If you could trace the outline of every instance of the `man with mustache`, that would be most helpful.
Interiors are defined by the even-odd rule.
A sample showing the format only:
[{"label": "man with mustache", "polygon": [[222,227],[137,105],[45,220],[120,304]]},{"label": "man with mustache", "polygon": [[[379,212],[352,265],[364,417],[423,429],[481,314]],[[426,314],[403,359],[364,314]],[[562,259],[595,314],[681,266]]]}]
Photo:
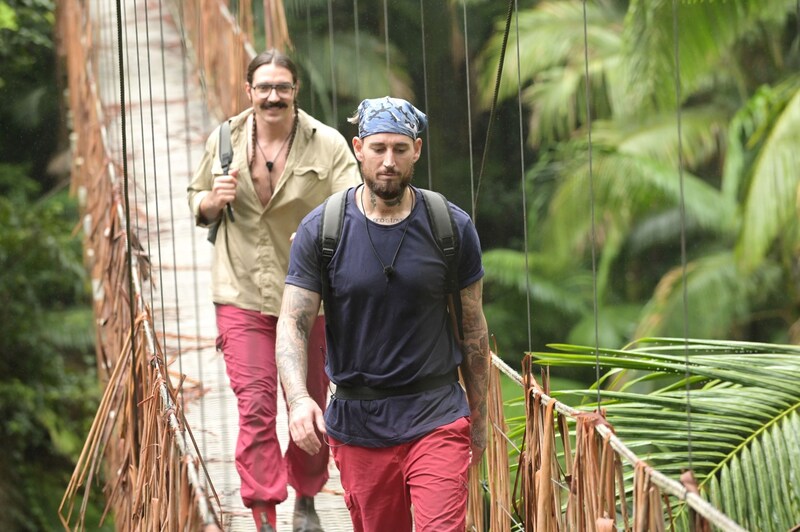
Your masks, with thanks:
[{"label": "man with mustache", "polygon": [[[332,193],[360,183],[357,166],[345,138],[297,107],[299,84],[297,67],[287,55],[273,49],[257,55],[249,64],[244,88],[252,107],[229,119],[233,157],[229,172],[224,173],[218,152],[219,127],[208,138],[203,157],[188,188],[188,200],[198,226],[207,227],[219,221],[212,265],[212,290],[218,333],[216,347],[222,352],[239,411],[239,431],[236,450],[236,466],[241,479],[241,495],[245,506],[251,509],[259,531],[273,531],[276,525],[276,505],[288,498],[287,483],[296,491],[293,529],[298,532],[322,531],[312,499],[328,481],[328,452],[322,452],[310,457],[291,442],[283,458],[276,432],[278,378],[275,357],[275,333],[289,258],[290,238],[303,217]],[[323,318],[314,316],[308,346],[307,392],[320,410],[325,408],[328,379],[324,371],[325,343]]]},{"label": "man with mustache", "polygon": [[[427,125],[427,117],[406,100],[387,97],[362,101],[354,118],[359,132],[352,142],[365,184],[347,190],[339,242],[326,267],[319,238],[320,221],[327,204],[314,210],[303,220],[294,239],[278,327],[276,353],[281,382],[290,406],[289,428],[293,441],[313,457],[330,447],[339,470],[353,524],[356,532],[420,532],[465,531],[468,465],[479,462],[487,440],[486,407],[489,362],[488,331],[482,308],[482,264],[479,237],[467,213],[449,203],[453,228],[459,243],[455,258],[462,310],[462,335],[452,328],[448,307],[448,261],[437,243],[427,211],[429,198],[410,184],[423,141],[417,136]],[[328,355],[325,369],[337,388],[324,415],[304,381],[309,365],[307,342],[323,296],[325,306]],[[456,378],[459,368],[465,384],[463,389]]]}]

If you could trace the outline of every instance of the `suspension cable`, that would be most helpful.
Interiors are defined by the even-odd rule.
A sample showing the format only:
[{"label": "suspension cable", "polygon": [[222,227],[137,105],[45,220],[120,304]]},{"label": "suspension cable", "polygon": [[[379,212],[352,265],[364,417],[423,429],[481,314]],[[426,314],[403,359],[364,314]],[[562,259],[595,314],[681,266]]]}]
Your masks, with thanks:
[{"label": "suspension cable", "polygon": [[471,86],[469,45],[468,40],[468,32],[466,0],[462,0],[465,56],[465,80],[466,92],[467,114],[468,140],[469,158],[470,190],[470,202],[471,216],[474,222],[475,216],[475,194],[474,171],[473,144],[472,119]]},{"label": "suspension cable", "polygon": [[329,37],[330,57],[332,107],[333,123],[335,128],[338,124],[338,118],[337,95],[334,50],[334,36],[332,0],[328,0],[327,4],[328,10]]},{"label": "suspension cable", "polygon": [[502,74],[506,50],[510,29],[515,0],[509,0],[505,28],[500,53],[492,100],[481,162],[478,176],[478,180],[473,207],[474,217],[477,218],[477,212],[476,208],[478,200],[490,142],[492,126],[496,109],[499,93],[500,82],[502,78]]},{"label": "suspension cable", "polygon": [[358,11],[358,0],[353,0],[354,24],[354,34],[356,51],[355,64],[355,73],[356,85],[354,98],[356,101],[360,101],[360,54],[361,50],[360,45],[360,29]]},{"label": "suspension cable", "polygon": [[517,81],[518,124],[521,173],[520,175],[522,196],[523,242],[526,295],[526,319],[528,347],[528,351],[532,351],[532,329],[531,324],[532,306],[530,293],[531,291],[529,259],[529,246],[527,196],[524,144],[523,116],[521,87],[522,83],[520,53],[520,46],[519,13],[517,0],[515,0],[515,33],[516,47]]},{"label": "suspension cable", "polygon": [[686,240],[684,173],[682,138],[682,115],[681,110],[682,102],[680,64],[679,35],[678,10],[677,0],[672,0],[673,34],[673,44],[675,77],[676,115],[678,154],[678,164],[680,200],[679,199],[680,217],[681,263],[684,351],[686,406],[687,420],[687,435],[688,469],[693,471],[692,434],[692,425],[691,421],[692,413],[691,404],[689,360],[688,303]]},{"label": "suspension cable", "polygon": [[[163,281],[163,264],[161,234],[161,225],[159,193],[159,175],[156,154],[154,106],[152,71],[150,28],[149,21],[150,17],[149,2],[145,2],[144,16],[145,22],[145,42],[147,73],[148,99],[147,105],[150,116],[149,128],[151,140],[151,145],[153,185],[153,194],[156,199],[154,203],[155,219],[154,223],[155,227],[157,255],[158,260],[159,296],[161,329],[162,333],[162,346],[165,359],[162,363],[166,369],[166,354],[168,350],[168,340],[166,332],[164,282]],[[171,381],[165,373],[165,379],[168,389],[171,389]],[[155,290],[151,283],[151,294]],[[169,138],[167,133],[166,140],[168,146]],[[168,116],[164,115],[167,123]],[[166,155],[169,156],[169,148]],[[145,201],[149,203],[147,197]],[[166,98],[164,104],[166,105]]]},{"label": "suspension cable", "polygon": [[[419,1],[420,13],[422,57],[423,73],[423,87],[425,112],[431,117],[428,96],[428,76],[426,54],[425,22],[423,0]],[[431,141],[425,143],[426,151],[426,158],[428,177],[428,188],[432,190],[433,186],[431,151]],[[432,121],[429,120],[427,139],[432,139],[431,126]]]},{"label": "suspension cable", "polygon": [[[593,159],[592,124],[588,47],[588,26],[587,1],[583,0],[583,29],[584,51],[585,100],[587,125],[589,192],[591,227],[591,238],[592,244],[591,248],[592,262],[592,292],[594,327],[595,374],[596,382],[600,383],[599,338],[599,311],[597,281],[597,246],[594,183]],[[601,411],[601,388],[598,384],[597,391],[597,411]]]},{"label": "suspension cable", "polygon": [[[185,34],[186,28],[185,21],[184,2],[178,2],[178,31],[181,44],[181,75],[183,104],[184,132],[184,152],[186,168],[191,170],[193,163],[190,146],[191,141],[190,132],[192,124],[189,110],[188,69],[187,59],[189,55],[187,39]],[[196,239],[190,238],[190,251],[191,257],[193,286],[194,316],[200,316],[199,297],[199,282]],[[196,365],[198,373],[198,381],[201,383],[205,382],[204,370],[201,355],[201,337],[200,320],[195,319],[194,341],[196,346]],[[205,400],[201,399],[199,403],[201,428],[206,426],[206,417]],[[206,430],[201,430],[201,442],[202,450],[198,455],[205,456],[207,449]],[[203,479],[213,486],[207,472]],[[227,482],[227,467],[225,473]]]},{"label": "suspension cable", "polygon": [[391,67],[390,58],[389,35],[389,26],[388,9],[387,0],[383,0],[384,29],[385,45],[386,68],[387,84],[387,93],[390,92],[391,86]]},{"label": "suspension cable", "polygon": [[[125,98],[125,63],[123,59],[122,20],[121,0],[116,0],[116,12],[119,80],[120,84],[120,125],[121,135],[124,208],[126,227],[127,267],[129,276],[128,290],[131,339],[131,379],[135,377],[136,336],[132,333],[135,329],[136,313],[134,282],[134,270],[130,226],[130,210],[129,187],[127,165],[127,140],[125,132],[126,123]],[[138,407],[139,401],[138,388],[135,384],[132,388],[132,401],[131,410],[133,418],[133,426],[138,428]],[[138,449],[140,445],[138,431],[134,430],[132,435],[134,448]],[[134,466],[138,467],[140,457],[136,455],[131,457]]]},{"label": "suspension cable", "polygon": [[[178,369],[180,376],[184,375],[182,350],[181,318],[178,289],[177,262],[177,253],[175,235],[177,234],[175,228],[175,214],[173,194],[169,193],[169,216],[171,241],[173,284],[173,295],[174,299]],[[159,0],[158,7],[160,40],[161,64],[163,111],[164,113],[166,157],[168,190],[173,191],[172,168],[169,119],[167,88],[166,80],[167,76],[165,62],[165,54],[162,0]],[[185,402],[183,386],[181,386],[179,392],[181,412],[184,411]]]}]

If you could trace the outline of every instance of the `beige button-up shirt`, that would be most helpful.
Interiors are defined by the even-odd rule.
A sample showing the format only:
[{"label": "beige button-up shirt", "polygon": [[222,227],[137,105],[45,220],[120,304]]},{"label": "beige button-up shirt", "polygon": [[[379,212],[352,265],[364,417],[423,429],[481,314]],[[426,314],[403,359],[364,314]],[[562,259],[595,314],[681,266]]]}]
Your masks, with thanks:
[{"label": "beige button-up shirt", "polygon": [[[250,175],[247,154],[248,135],[246,124],[252,108],[231,119],[231,141],[234,154],[230,170],[239,169],[236,199],[232,205],[235,219],[233,223],[225,216],[217,235],[212,266],[212,296],[215,303],[226,304],[275,316],[279,313],[289,259],[290,238],[304,216],[334,192],[359,184],[361,180],[356,161],[345,138],[336,130],[322,123],[300,110],[296,134],[284,170],[277,183],[272,197],[265,207],[259,200]],[[208,137],[203,157],[188,188],[188,201],[198,226],[207,227],[209,221],[199,215],[199,205],[211,189],[214,177],[223,174],[217,148],[219,132],[218,128]]]}]

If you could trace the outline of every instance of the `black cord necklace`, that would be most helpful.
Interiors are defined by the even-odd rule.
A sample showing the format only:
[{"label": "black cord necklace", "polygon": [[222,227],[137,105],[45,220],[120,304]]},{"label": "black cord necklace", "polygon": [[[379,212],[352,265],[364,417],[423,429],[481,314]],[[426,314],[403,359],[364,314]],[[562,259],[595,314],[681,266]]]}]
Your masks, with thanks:
[{"label": "black cord necklace", "polygon": [[286,145],[291,135],[291,132],[284,140],[279,149],[275,155],[272,160],[268,160],[266,155],[257,139],[256,140],[256,145],[259,151],[265,159],[267,168],[270,174],[273,168],[275,162],[278,158]]},{"label": "black cord necklace", "polygon": [[[293,124],[292,129],[286,137],[274,157],[270,160],[267,155],[261,147],[261,143],[258,140],[258,134],[256,130],[258,122],[258,118],[253,114],[253,144],[255,144],[267,164],[267,169],[271,175],[272,173],[272,167],[275,166],[275,161],[277,161],[290,138],[294,136],[295,129]],[[295,116],[295,124],[297,120]],[[255,159],[255,154],[252,155]]]},{"label": "black cord necklace", "polygon": [[410,219],[415,203],[415,195],[413,191],[410,187],[408,188],[411,192],[411,200],[412,198],[411,208],[408,215],[405,220],[405,226],[399,242],[392,259],[391,263],[387,265],[383,262],[376,249],[370,235],[368,219],[366,208],[363,197],[363,192],[366,187],[362,185],[361,194],[361,201],[364,214],[364,220],[366,233],[372,250],[375,256],[381,265],[387,281],[388,283],[394,275],[395,271],[394,265],[410,224]]}]

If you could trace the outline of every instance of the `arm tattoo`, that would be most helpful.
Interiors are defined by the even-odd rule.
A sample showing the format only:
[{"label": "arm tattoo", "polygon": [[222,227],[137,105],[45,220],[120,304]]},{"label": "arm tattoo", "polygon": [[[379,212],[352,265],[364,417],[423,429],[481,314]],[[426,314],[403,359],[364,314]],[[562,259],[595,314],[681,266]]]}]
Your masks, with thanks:
[{"label": "arm tattoo", "polygon": [[[479,281],[461,290],[464,338],[461,345],[464,360],[461,367],[468,399],[473,425],[485,429],[487,418],[487,404],[490,361],[490,353],[488,339],[488,329],[482,308],[482,281]],[[473,432],[473,442],[485,447],[487,434],[483,431]]]},{"label": "arm tattoo", "polygon": [[290,285],[286,285],[276,332],[276,360],[281,382],[286,394],[287,403],[291,404],[295,399],[308,395],[306,383],[308,359],[307,350],[309,333],[316,319],[320,304],[320,295],[314,292]]}]

